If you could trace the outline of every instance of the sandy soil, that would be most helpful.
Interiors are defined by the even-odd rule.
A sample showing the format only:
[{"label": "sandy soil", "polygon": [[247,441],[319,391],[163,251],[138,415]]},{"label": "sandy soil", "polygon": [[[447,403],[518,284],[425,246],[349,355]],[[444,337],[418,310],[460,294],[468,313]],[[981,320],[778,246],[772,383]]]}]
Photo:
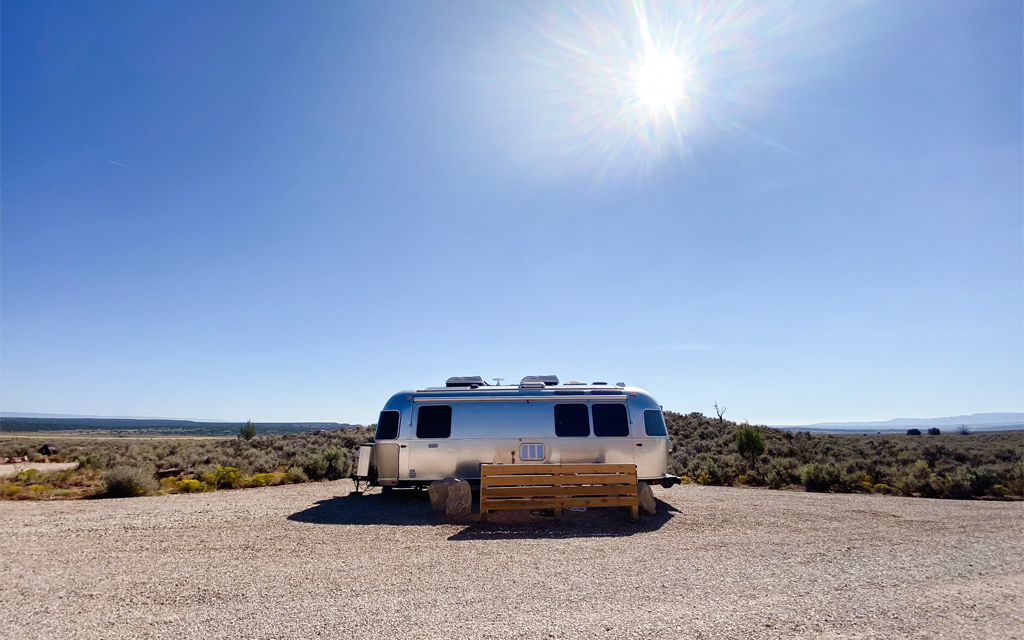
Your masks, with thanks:
[{"label": "sandy soil", "polygon": [[501,513],[497,523],[447,523],[431,514],[428,502],[347,496],[352,484],[340,482],[119,500],[0,503],[0,552],[5,570],[0,585],[0,627],[22,638],[378,638],[815,638],[1021,638],[1024,625],[1024,513],[1020,502],[950,501],[687,486],[656,490],[660,512],[635,524],[619,509],[569,513],[559,522],[526,513]]},{"label": "sandy soil", "polygon": [[0,464],[0,477],[15,475],[17,473],[29,469],[35,469],[43,473],[68,469],[78,466],[76,462],[66,463],[44,463],[20,462],[18,463],[12,463]]}]

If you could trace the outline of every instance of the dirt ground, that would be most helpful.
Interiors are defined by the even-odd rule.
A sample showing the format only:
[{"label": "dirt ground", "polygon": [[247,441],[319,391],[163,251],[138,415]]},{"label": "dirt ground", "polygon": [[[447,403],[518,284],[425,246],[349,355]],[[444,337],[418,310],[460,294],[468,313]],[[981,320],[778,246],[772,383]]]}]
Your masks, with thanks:
[{"label": "dirt ground", "polygon": [[29,469],[35,469],[42,473],[63,470],[76,467],[78,462],[64,463],[44,463],[20,462],[18,463],[10,463],[0,464],[0,477],[8,476],[12,476],[21,471]]},{"label": "dirt ground", "polygon": [[449,523],[431,513],[429,502],[403,497],[386,502],[381,495],[348,496],[352,483],[339,481],[236,491],[115,500],[52,502],[0,502],[0,628],[19,638],[433,638],[1022,638],[1024,631],[1024,511],[1020,502],[954,501],[685,486],[656,491],[660,512],[635,523],[621,509],[566,513],[561,522],[523,512],[499,513],[495,522]]}]

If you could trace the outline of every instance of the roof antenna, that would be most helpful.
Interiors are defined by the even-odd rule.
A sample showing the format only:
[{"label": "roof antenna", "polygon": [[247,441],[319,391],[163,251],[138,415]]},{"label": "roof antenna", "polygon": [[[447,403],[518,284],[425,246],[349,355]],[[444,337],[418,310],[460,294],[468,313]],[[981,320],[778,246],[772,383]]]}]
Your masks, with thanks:
[{"label": "roof antenna", "polygon": [[492,380],[494,380],[496,384],[496,386],[501,386],[502,381],[503,383],[504,378],[492,378]]}]

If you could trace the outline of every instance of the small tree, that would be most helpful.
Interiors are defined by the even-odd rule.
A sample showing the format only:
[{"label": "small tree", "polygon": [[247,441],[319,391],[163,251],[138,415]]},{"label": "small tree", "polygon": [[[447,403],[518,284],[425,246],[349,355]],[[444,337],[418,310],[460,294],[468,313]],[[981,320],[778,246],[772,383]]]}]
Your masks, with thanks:
[{"label": "small tree", "polygon": [[757,458],[765,453],[766,447],[764,438],[758,429],[752,426],[744,424],[738,428],[736,434],[736,441],[740,456],[751,459],[751,468],[755,468]]},{"label": "small tree", "polygon": [[239,438],[248,441],[252,439],[256,434],[256,429],[254,423],[250,420],[245,423],[239,430]]},{"label": "small tree", "polygon": [[927,435],[933,435],[935,436],[940,435],[941,432],[939,428],[938,428],[933,427],[928,429],[927,433],[929,434]]},{"label": "small tree", "polygon": [[906,434],[912,436],[917,436],[921,435],[921,431],[919,429],[915,428],[911,428],[906,431]]},{"label": "small tree", "polygon": [[969,435],[971,432],[967,425],[963,424],[959,426],[957,430],[958,434],[963,435]]}]

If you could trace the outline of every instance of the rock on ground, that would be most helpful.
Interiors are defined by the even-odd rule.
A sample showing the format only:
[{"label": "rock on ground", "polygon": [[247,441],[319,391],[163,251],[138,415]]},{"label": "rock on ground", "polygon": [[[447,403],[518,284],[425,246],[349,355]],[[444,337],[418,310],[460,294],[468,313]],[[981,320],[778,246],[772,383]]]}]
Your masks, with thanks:
[{"label": "rock on ground", "polygon": [[448,478],[446,479],[433,482],[428,488],[428,492],[433,510],[437,512],[442,512],[446,511],[449,488],[450,483],[454,480]]},{"label": "rock on ground", "polygon": [[638,485],[638,493],[639,505],[641,512],[652,515],[656,513],[656,502],[654,496],[653,489],[647,483],[641,482]]},{"label": "rock on ground", "polygon": [[446,508],[446,516],[453,518],[465,518],[471,514],[472,508],[472,494],[470,485],[465,480],[455,479],[448,486],[448,492]]}]

